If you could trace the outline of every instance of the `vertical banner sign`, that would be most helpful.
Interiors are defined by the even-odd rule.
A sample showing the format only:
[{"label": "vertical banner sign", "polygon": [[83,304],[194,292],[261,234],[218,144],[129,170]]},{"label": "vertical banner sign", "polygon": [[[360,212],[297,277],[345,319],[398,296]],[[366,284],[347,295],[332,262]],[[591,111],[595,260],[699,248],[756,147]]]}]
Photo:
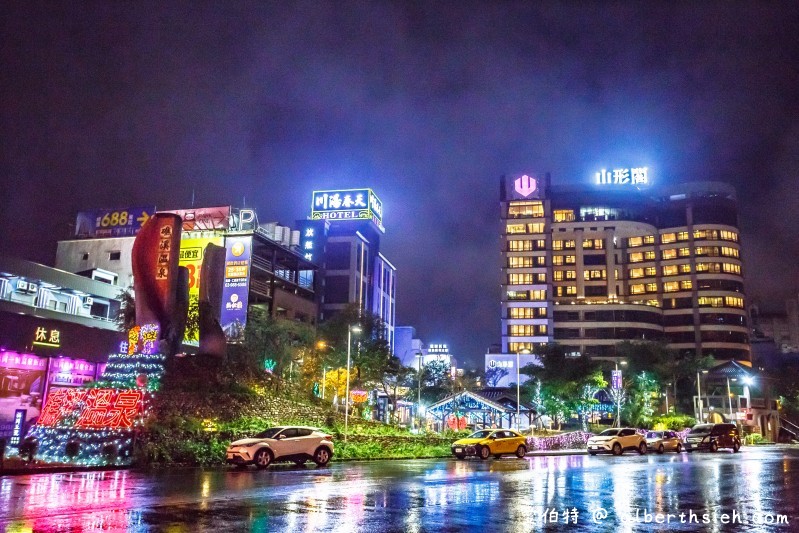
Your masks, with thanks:
[{"label": "vertical banner sign", "polygon": [[221,322],[222,328],[228,340],[232,342],[241,342],[244,337],[244,328],[246,324],[248,301],[248,296],[252,250],[252,236],[245,237],[226,237],[225,242],[226,250],[224,280],[222,296]]},{"label": "vertical banner sign", "polygon": [[[208,243],[223,246],[224,242],[224,238],[220,236],[213,237],[193,238],[182,238],[180,245],[180,253],[179,266],[187,268],[189,283],[189,307],[198,305],[200,290],[200,272]],[[199,342],[196,334],[190,337],[187,332],[185,341],[195,345]]]},{"label": "vertical banner sign", "polygon": [[174,214],[156,213],[142,228],[135,239],[132,252],[133,271],[135,282],[135,300],[137,325],[158,324],[162,332],[168,331],[175,308],[181,228],[181,218]]},{"label": "vertical banner sign", "polygon": [[612,389],[617,390],[622,388],[622,370],[611,370],[612,380]]},{"label": "vertical banner sign", "polygon": [[18,446],[20,442],[23,435],[27,412],[27,409],[17,409],[15,411],[12,434],[10,441],[11,446]]}]

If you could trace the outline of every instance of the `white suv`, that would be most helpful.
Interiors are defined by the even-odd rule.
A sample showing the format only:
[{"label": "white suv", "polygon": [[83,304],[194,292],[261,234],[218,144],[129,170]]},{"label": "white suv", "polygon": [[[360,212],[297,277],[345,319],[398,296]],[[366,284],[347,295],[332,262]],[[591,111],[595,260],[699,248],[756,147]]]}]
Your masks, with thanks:
[{"label": "white suv", "polygon": [[587,450],[590,455],[595,455],[598,453],[611,453],[615,455],[620,455],[627,450],[634,450],[642,455],[646,453],[647,449],[647,445],[645,437],[632,428],[613,428],[605,430],[598,435],[590,438],[587,443]]},{"label": "white suv", "polygon": [[268,429],[258,434],[253,438],[242,439],[233,442],[228,446],[226,454],[226,463],[244,466],[253,464],[261,470],[267,467],[274,461],[291,461],[301,465],[310,459],[319,466],[325,466],[333,456],[334,448],[331,435],[325,433],[316,428],[297,426],[283,426]]}]

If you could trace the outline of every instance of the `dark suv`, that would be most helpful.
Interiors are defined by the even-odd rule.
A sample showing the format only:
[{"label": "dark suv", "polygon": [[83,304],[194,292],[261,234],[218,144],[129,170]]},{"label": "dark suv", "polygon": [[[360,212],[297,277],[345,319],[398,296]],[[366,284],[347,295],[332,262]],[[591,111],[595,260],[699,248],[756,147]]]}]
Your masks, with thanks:
[{"label": "dark suv", "polygon": [[718,424],[701,424],[694,426],[686,436],[684,446],[686,451],[690,453],[695,450],[708,450],[712,452],[716,452],[721,448],[729,448],[736,453],[740,450],[741,442],[737,427],[733,424],[723,423]]}]

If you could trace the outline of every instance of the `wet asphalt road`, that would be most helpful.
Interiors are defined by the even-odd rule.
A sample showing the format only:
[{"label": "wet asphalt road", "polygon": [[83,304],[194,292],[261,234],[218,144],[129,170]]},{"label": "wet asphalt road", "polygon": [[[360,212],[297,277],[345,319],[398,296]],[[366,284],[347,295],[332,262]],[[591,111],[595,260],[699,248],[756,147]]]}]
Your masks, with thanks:
[{"label": "wet asphalt road", "polygon": [[[9,532],[36,531],[292,531],[390,532],[455,531],[635,531],[799,531],[799,450],[782,447],[744,448],[741,453],[601,456],[556,456],[482,461],[422,460],[336,463],[327,468],[279,466],[266,471],[175,469],[152,472],[118,471],[92,473],[13,476],[0,479],[0,527]],[[782,514],[789,524],[776,525]]]}]

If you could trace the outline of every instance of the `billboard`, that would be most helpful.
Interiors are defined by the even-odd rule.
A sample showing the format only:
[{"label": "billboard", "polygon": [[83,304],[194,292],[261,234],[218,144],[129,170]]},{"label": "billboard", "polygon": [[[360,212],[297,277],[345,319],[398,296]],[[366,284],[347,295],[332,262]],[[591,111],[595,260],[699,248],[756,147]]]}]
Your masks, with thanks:
[{"label": "billboard", "polygon": [[228,340],[232,342],[238,342],[243,340],[248,308],[248,297],[251,261],[252,255],[252,236],[232,237],[225,238],[225,253],[224,280],[222,293],[221,326]]},{"label": "billboard", "polygon": [[120,209],[99,209],[81,212],[77,215],[75,236],[79,238],[100,238],[133,236],[137,234],[143,225],[156,212],[155,205],[145,207],[136,207]]},{"label": "billboard", "polygon": [[217,207],[195,208],[165,211],[160,212],[176,214],[182,218],[182,231],[202,231],[223,230],[228,229],[230,224],[231,210],[231,206],[221,206]]},{"label": "billboard", "polygon": [[[223,246],[225,239],[221,236],[195,237],[185,235],[181,240],[180,247],[179,266],[186,267],[188,273],[189,305],[190,309],[197,308],[199,300],[200,288],[200,273],[207,245],[212,244]],[[192,335],[187,332],[185,337],[185,341],[191,344],[198,344],[198,337],[196,332]]]},{"label": "billboard", "polygon": [[381,231],[385,231],[382,221],[383,215],[383,206],[381,201],[371,189],[352,189],[317,191],[313,191],[311,220],[371,220]]}]

